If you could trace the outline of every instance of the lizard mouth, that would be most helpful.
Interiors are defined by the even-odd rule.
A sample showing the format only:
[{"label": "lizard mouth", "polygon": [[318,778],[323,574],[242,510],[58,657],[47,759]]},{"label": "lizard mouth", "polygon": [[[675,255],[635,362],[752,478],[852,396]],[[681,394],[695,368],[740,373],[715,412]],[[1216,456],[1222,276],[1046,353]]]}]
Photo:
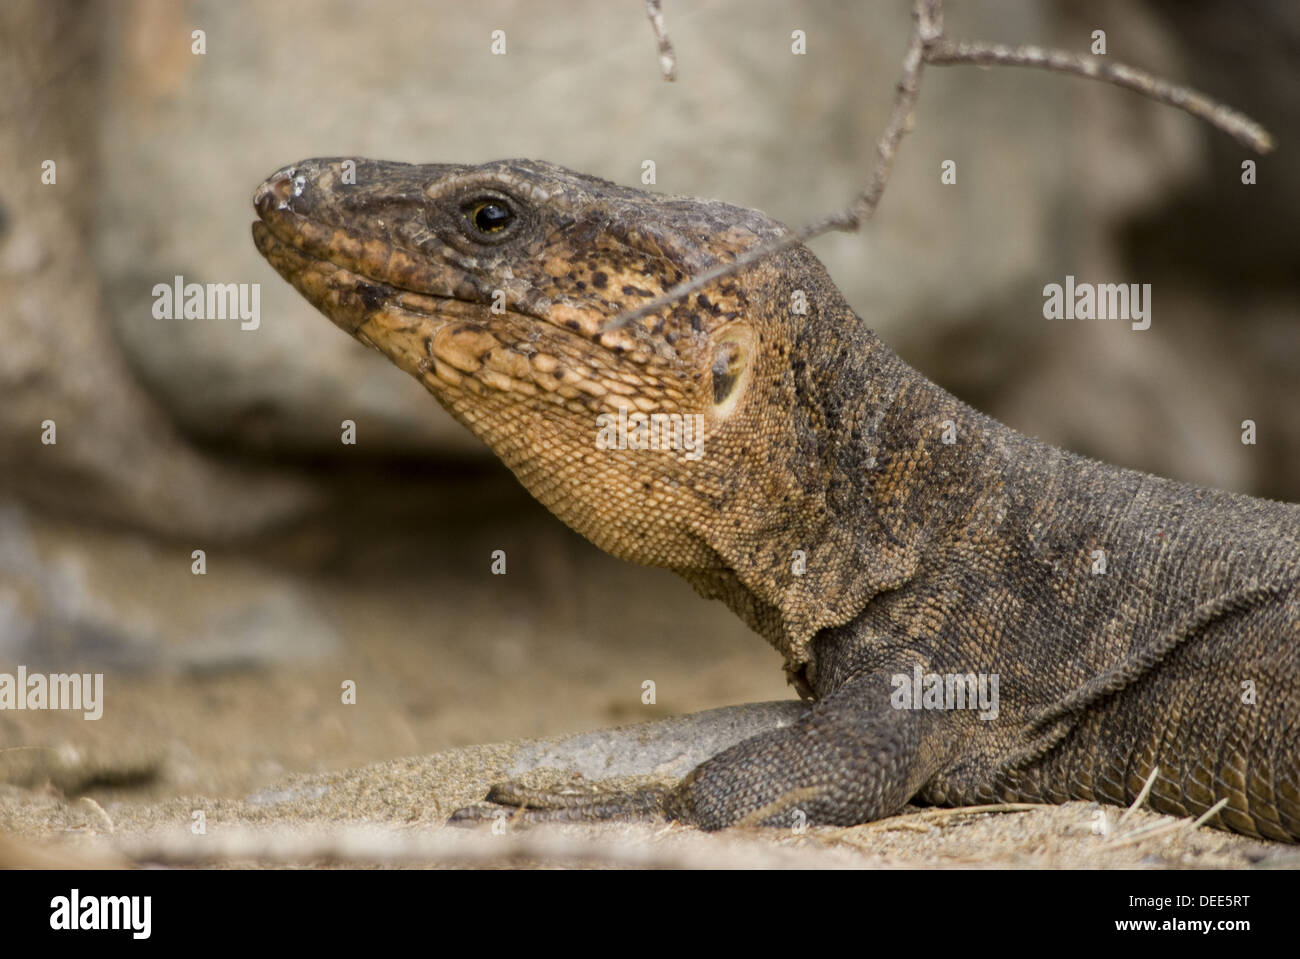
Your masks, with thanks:
[{"label": "lizard mouth", "polygon": [[253,202],[260,219],[252,223],[253,242],[270,265],[330,320],[349,334],[375,346],[378,333],[397,324],[409,329],[412,322],[419,323],[429,332],[446,322],[479,317],[481,306],[434,290],[437,278],[409,253],[374,239],[360,240],[346,230],[321,222],[292,208],[292,169],[285,169],[267,180],[257,191]]},{"label": "lizard mouth", "polygon": [[320,311],[349,334],[364,338],[364,327],[385,314],[440,321],[477,316],[478,312],[472,304],[454,298],[407,290],[343,266],[326,257],[316,256],[282,237],[264,221],[253,221],[252,226],[253,239],[258,250],[274,269]]}]

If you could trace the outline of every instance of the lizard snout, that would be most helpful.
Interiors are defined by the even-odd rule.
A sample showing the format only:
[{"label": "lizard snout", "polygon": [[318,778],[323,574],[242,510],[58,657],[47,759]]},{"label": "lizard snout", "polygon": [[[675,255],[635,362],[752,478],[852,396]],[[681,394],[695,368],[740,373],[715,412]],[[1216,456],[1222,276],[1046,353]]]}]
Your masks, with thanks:
[{"label": "lizard snout", "polygon": [[260,217],[276,209],[287,209],[290,197],[301,194],[306,179],[298,175],[296,167],[290,166],[279,170],[260,185],[254,194],[253,205]]}]

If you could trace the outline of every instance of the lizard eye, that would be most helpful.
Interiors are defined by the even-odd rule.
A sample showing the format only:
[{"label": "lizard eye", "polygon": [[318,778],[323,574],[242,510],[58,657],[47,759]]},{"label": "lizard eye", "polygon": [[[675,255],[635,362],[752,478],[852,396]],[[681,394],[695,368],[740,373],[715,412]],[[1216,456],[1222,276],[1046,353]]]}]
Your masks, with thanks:
[{"label": "lizard eye", "polygon": [[468,220],[478,232],[489,235],[501,234],[515,219],[515,214],[505,202],[497,199],[480,200],[473,204],[468,213]]}]

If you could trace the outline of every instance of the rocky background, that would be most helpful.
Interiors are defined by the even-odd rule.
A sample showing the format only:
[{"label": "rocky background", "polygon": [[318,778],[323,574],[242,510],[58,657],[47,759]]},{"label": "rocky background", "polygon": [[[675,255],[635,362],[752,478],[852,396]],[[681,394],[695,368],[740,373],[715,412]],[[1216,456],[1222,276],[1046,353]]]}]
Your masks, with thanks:
[{"label": "rocky background", "polygon": [[[680,72],[675,85],[662,79],[640,2],[221,2],[13,0],[0,6],[0,492],[0,670],[107,670],[105,718],[91,723],[65,714],[0,712],[0,802],[21,806],[37,793],[125,802],[189,793],[240,798],[290,772],[323,772],[475,742],[559,733],[737,702],[788,697],[776,655],[720,606],[701,601],[671,575],[614,562],[559,525],[413,381],[336,330],[263,263],[249,239],[252,190],[277,167],[311,155],[361,155],[408,161],[481,161],[508,156],[544,158],[630,185],[652,158],[659,191],[724,198],[799,225],[843,204],[864,184],[910,28],[906,2],[666,2]],[[1013,427],[1092,456],[1181,479],[1281,499],[1300,500],[1300,190],[1294,150],[1300,139],[1300,7],[1289,0],[952,1],[946,18],[950,36],[1088,49],[1093,29],[1105,29],[1109,55],[1197,87],[1253,115],[1276,134],[1279,151],[1258,161],[1258,185],[1242,185],[1240,146],[1186,115],[1109,86],[1021,69],[932,68],[878,216],[862,235],[824,237],[813,245],[852,304],[913,366]],[[1065,278],[1153,285],[1153,323],[1044,321],[1042,287]],[[261,325],[153,319],[151,288],[180,274],[189,282],[261,283]],[[340,445],[341,420],[357,421],[359,444]],[[494,549],[508,554],[507,576],[489,574]],[[942,161],[957,161],[958,184],[940,184]],[[491,31],[506,31],[507,55],[490,54]],[[791,31],[806,31],[807,55],[791,55]],[[1258,444],[1241,444],[1242,420],[1257,422]],[[344,681],[357,682],[357,705],[339,704]],[[42,421],[57,423],[57,445],[41,444]],[[191,53],[192,30],[205,30],[206,54]],[[206,551],[206,575],[190,572],[195,549]],[[657,683],[657,703],[641,703],[643,681]],[[56,161],[57,183],[42,184],[44,161]]]}]

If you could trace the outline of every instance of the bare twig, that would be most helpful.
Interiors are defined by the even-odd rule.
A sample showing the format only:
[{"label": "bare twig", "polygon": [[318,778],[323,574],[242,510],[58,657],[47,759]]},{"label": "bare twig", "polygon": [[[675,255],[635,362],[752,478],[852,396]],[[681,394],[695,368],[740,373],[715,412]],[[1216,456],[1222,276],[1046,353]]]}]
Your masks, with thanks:
[{"label": "bare twig", "polygon": [[[601,326],[601,333],[618,329],[672,304],[717,280],[736,273],[765,258],[831,231],[855,232],[874,214],[892,171],[899,142],[910,127],[924,65],[991,65],[1030,66],[1099,80],[1130,89],[1157,101],[1183,109],[1262,154],[1273,149],[1273,139],[1263,127],[1243,114],[1188,87],[1170,83],[1136,68],[1084,55],[1031,46],[1011,47],[987,43],[950,41],[943,37],[942,0],[914,0],[913,13],[914,25],[887,124],[877,144],[876,160],[864,190],[850,205],[770,243],[755,247],[734,259],[704,271]],[[666,49],[671,56],[659,9],[661,0],[645,0],[660,43],[661,63]]]},{"label": "bare twig", "polygon": [[670,82],[676,80],[676,57],[670,39],[667,33],[661,6],[661,0],[645,0],[646,12],[651,24],[658,46],[659,60],[664,80]]},{"label": "bare twig", "polygon": [[1099,80],[1135,91],[1150,99],[1181,109],[1236,139],[1241,144],[1262,154],[1270,152],[1275,146],[1271,135],[1259,124],[1243,114],[1188,87],[1171,83],[1138,68],[1098,57],[1031,46],[1009,46],[979,42],[941,40],[927,52],[927,62],[937,65],[958,65],[963,64],[1032,67]]},{"label": "bare twig", "polygon": [[[735,259],[724,263],[698,274],[634,309],[620,315],[602,326],[600,332],[604,333],[622,328],[662,308],[673,304],[693,292],[720,278],[731,275],[761,259],[790,248],[833,229],[853,231],[853,226],[839,224],[844,214],[833,215],[785,236],[769,244],[751,249]],[[834,224],[826,225],[830,220],[837,220]]]},{"label": "bare twig", "polygon": [[677,301],[717,279],[730,275],[761,259],[832,231],[855,232],[875,211],[891,171],[898,145],[905,133],[919,93],[925,45],[938,39],[942,33],[940,0],[916,0],[913,16],[915,25],[903,65],[889,119],[877,145],[875,166],[865,189],[847,209],[830,214],[769,244],[753,248],[733,260],[704,271],[605,324],[600,332],[616,330]]}]

